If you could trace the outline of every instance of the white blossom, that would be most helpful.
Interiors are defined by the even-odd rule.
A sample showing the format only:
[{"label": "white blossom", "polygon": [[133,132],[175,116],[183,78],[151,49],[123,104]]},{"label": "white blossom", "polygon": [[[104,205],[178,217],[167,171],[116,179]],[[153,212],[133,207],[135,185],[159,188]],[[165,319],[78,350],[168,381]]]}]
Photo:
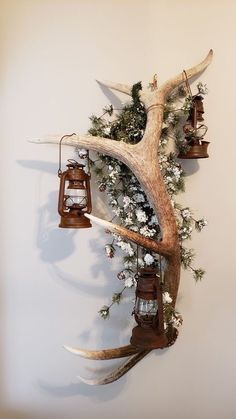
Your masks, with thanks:
[{"label": "white blossom", "polygon": [[138,187],[134,185],[130,185],[129,188],[129,190],[134,192],[137,191],[138,191]]},{"label": "white blossom", "polygon": [[105,250],[107,257],[112,258],[114,257],[114,248],[111,244],[107,244],[106,246],[105,244]]},{"label": "white blossom", "polygon": [[154,261],[154,259],[152,255],[147,253],[144,258],[144,260],[147,265],[151,265]]},{"label": "white blossom", "polygon": [[202,226],[207,226],[208,225],[208,221],[205,219],[203,219],[198,222],[200,223],[201,221]]},{"label": "white blossom", "polygon": [[[166,179],[167,183],[173,182],[173,180],[177,182],[179,181],[182,171],[178,166],[174,166],[174,165],[170,167],[169,166],[167,170],[168,176],[166,176]],[[174,176],[174,180],[173,178]]]},{"label": "white blossom", "polygon": [[110,127],[108,126],[104,128],[103,131],[105,135],[110,135]]},{"label": "white blossom", "polygon": [[132,261],[128,260],[127,262],[127,259],[124,263],[124,267],[127,269],[131,269],[133,265]]},{"label": "white blossom", "polygon": [[138,209],[137,211],[136,209],[136,216],[138,221],[141,222],[145,222],[147,221],[147,217],[146,213],[142,210]]},{"label": "white blossom", "polygon": [[162,296],[163,296],[163,302],[164,304],[168,304],[172,302],[172,299],[169,293],[168,292],[164,292]]},{"label": "white blossom", "polygon": [[188,208],[184,208],[186,209],[181,210],[181,214],[182,216],[185,220],[189,220],[190,219],[192,215],[190,210]]},{"label": "white blossom", "polygon": [[139,230],[138,227],[139,226],[133,225],[131,227],[130,225],[130,230],[137,232]]},{"label": "white blossom", "polygon": [[182,240],[183,240],[187,239],[191,237],[192,229],[192,227],[190,226],[184,226],[186,227],[181,227],[180,232],[180,236]]},{"label": "white blossom", "polygon": [[113,209],[113,213],[114,212],[116,216],[120,216],[121,212],[122,212],[121,208],[117,207],[118,208]]},{"label": "white blossom", "polygon": [[208,93],[208,89],[205,83],[204,85],[202,82],[199,82],[197,85],[198,90],[200,94],[204,94],[204,95]]},{"label": "white blossom", "polygon": [[132,225],[133,221],[132,220],[132,214],[128,214],[128,215],[125,219],[124,221],[126,225]]},{"label": "white blossom", "polygon": [[176,181],[179,181],[180,177],[182,171],[177,167],[173,167],[172,170],[173,173],[175,177]]},{"label": "white blossom", "polygon": [[103,306],[101,310],[99,312],[102,318],[106,319],[109,315],[109,307],[107,306]]},{"label": "white blossom", "polygon": [[116,245],[121,248],[124,252],[129,254],[129,256],[133,256],[134,255],[134,251],[130,243],[125,242],[121,240],[117,242]]},{"label": "white blossom", "polygon": [[165,179],[165,183],[169,183],[168,184],[173,182],[173,180],[171,176],[166,176]]},{"label": "white blossom", "polygon": [[155,235],[156,231],[155,229],[149,229],[147,225],[146,225],[140,229],[140,234],[146,237],[153,237]]},{"label": "white blossom", "polygon": [[126,208],[130,205],[131,201],[131,198],[128,196],[124,196],[123,198],[124,208]]},{"label": "white blossom", "polygon": [[125,281],[124,283],[125,287],[129,288],[133,286],[134,285],[134,281],[132,277],[128,277]]},{"label": "white blossom", "polygon": [[175,122],[175,115],[173,113],[169,113],[169,114],[166,120],[167,123],[170,124]]},{"label": "white blossom", "polygon": [[176,189],[175,184],[174,186],[172,179],[171,182],[168,183],[167,186],[170,193],[172,192],[172,193],[176,192]]},{"label": "white blossom", "polygon": [[110,171],[109,177],[110,183],[113,183],[114,184],[116,180],[116,174],[118,174],[114,171],[112,171],[111,173]]},{"label": "white blossom", "polygon": [[138,203],[145,202],[145,199],[143,194],[138,193],[133,196],[133,200]]},{"label": "white blossom", "polygon": [[127,276],[127,271],[125,270],[120,271],[117,275],[117,278],[120,280],[125,280]]},{"label": "white blossom", "polygon": [[109,166],[110,174],[109,172],[109,177],[112,183],[116,183],[115,182],[117,178],[118,173],[117,169],[112,167],[113,166]]},{"label": "white blossom", "polygon": [[118,204],[117,200],[116,199],[112,199],[110,202],[110,205],[115,206],[119,205]]},{"label": "white blossom", "polygon": [[79,158],[83,159],[87,157],[88,155],[88,150],[81,148],[83,149],[79,149],[77,150]]},{"label": "white blossom", "polygon": [[197,220],[195,223],[195,226],[198,231],[200,231],[206,226],[207,226],[208,223],[206,219],[202,218],[204,219]]},{"label": "white blossom", "polygon": [[167,156],[165,154],[161,153],[160,152],[159,158],[159,162],[162,163],[166,163],[167,161]]},{"label": "white blossom", "polygon": [[122,240],[121,236],[116,233],[112,232],[114,233],[111,233],[111,234],[114,239],[114,240],[118,241]]},{"label": "white blossom", "polygon": [[176,327],[180,327],[182,325],[183,321],[182,316],[178,314],[177,316],[176,314],[172,316],[171,319],[171,323]]}]

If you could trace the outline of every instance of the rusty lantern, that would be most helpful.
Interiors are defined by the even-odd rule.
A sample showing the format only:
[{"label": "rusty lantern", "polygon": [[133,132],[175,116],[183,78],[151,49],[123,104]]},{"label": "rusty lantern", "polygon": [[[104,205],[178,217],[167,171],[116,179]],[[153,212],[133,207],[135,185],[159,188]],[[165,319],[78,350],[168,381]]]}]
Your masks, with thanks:
[{"label": "rusty lantern", "polygon": [[58,206],[58,211],[61,216],[61,221],[58,227],[67,228],[88,228],[92,226],[90,220],[84,216],[84,213],[90,213],[92,209],[91,203],[90,182],[90,174],[87,174],[84,169],[85,166],[74,160],[68,160],[67,170],[63,172],[59,171],[58,175],[60,179],[60,186]]},{"label": "rusty lantern", "polygon": [[192,108],[189,117],[186,122],[187,123],[183,126],[183,130],[186,135],[185,138],[189,147],[190,147],[188,151],[184,153],[182,151],[178,156],[179,158],[186,159],[207,158],[209,157],[208,152],[208,148],[209,142],[204,140],[204,137],[207,131],[207,127],[201,122],[204,121],[203,115],[204,113],[203,101],[203,97],[200,94],[192,98]]},{"label": "rusty lantern", "polygon": [[167,346],[168,340],[164,330],[164,325],[163,306],[161,286],[157,268],[140,268],[137,283],[135,307],[134,310],[135,319],[138,325],[132,330],[131,344],[141,349],[149,348],[163,348]]}]

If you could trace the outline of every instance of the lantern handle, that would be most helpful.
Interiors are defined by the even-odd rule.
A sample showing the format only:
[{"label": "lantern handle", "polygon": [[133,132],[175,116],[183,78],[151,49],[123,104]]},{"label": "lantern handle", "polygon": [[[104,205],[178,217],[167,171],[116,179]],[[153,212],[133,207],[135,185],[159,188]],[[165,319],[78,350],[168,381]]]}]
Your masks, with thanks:
[{"label": "lantern handle", "polygon": [[204,128],[205,130],[204,134],[201,136],[204,137],[205,136],[208,130],[208,127],[206,125],[202,124],[200,126],[195,129],[196,134],[199,129]]},{"label": "lantern handle", "polygon": [[71,134],[67,134],[61,137],[60,141],[59,142],[59,162],[58,173],[58,177],[61,177],[62,172],[61,167],[61,154],[62,142],[64,138],[70,137],[77,134],[73,133]]}]

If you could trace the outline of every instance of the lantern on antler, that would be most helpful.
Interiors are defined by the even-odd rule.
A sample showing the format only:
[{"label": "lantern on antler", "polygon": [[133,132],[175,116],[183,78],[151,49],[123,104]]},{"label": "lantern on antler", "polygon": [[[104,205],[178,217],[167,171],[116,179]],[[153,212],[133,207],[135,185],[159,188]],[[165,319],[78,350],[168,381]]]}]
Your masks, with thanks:
[{"label": "lantern on antler", "polygon": [[203,97],[199,94],[193,96],[191,90],[188,80],[188,76],[185,70],[183,72],[185,79],[186,86],[189,93],[189,97],[191,98],[191,106],[190,113],[185,125],[183,126],[183,130],[185,134],[185,138],[187,147],[187,150],[183,150],[179,153],[178,157],[184,159],[188,159],[207,158],[209,157],[207,149],[210,142],[204,140],[204,137],[208,129],[206,125],[202,124],[204,111],[203,102]]},{"label": "lantern on antler", "polygon": [[90,175],[85,172],[83,163],[81,164],[74,160],[68,160],[69,164],[67,164],[68,169],[63,172],[59,172],[58,175],[60,178],[60,186],[58,206],[58,211],[61,216],[61,221],[58,227],[67,228],[88,228],[92,226],[89,219],[84,216],[84,213],[90,213],[92,209],[91,204],[90,181]]},{"label": "lantern on antler", "polygon": [[167,346],[168,340],[164,332],[163,304],[162,299],[161,285],[157,269],[153,268],[139,268],[139,276],[137,281],[136,298],[134,311],[135,319],[138,324],[132,331],[131,344],[141,349],[149,348],[163,348]]}]

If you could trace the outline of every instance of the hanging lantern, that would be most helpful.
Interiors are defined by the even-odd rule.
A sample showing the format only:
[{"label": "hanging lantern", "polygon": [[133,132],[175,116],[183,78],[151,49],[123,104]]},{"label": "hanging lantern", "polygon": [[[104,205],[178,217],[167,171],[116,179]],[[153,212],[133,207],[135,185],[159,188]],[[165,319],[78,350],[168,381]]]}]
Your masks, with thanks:
[{"label": "hanging lantern", "polygon": [[207,127],[201,122],[204,121],[203,114],[204,114],[203,97],[199,94],[193,96],[191,90],[188,80],[187,72],[184,69],[183,73],[185,80],[187,90],[191,99],[191,108],[189,116],[183,128],[185,135],[186,150],[183,148],[178,155],[179,158],[184,159],[190,159],[207,158],[209,157],[207,149],[208,149],[209,142],[204,140],[204,137],[207,131]]},{"label": "hanging lantern", "polygon": [[[62,173],[61,166],[61,147],[63,139],[67,137],[71,137],[76,134],[69,135],[64,135],[59,142],[59,163],[58,176],[60,179],[60,185],[58,207],[58,211],[61,216],[61,221],[58,227],[65,228],[87,228],[92,227],[90,220],[84,216],[85,213],[91,213],[92,208],[91,204],[90,181],[90,172],[86,173],[84,169],[85,166],[72,159],[68,160],[67,170]],[[89,158],[87,152],[88,164],[89,168]]]},{"label": "hanging lantern", "polygon": [[164,332],[163,304],[162,299],[161,285],[157,273],[158,272],[156,268],[139,268],[139,276],[137,281],[136,298],[134,311],[135,319],[138,325],[132,330],[131,344],[141,349],[150,348],[162,348],[167,346],[168,340]]},{"label": "hanging lantern", "polygon": [[185,139],[189,148],[188,152],[183,152],[179,153],[178,157],[184,159],[208,158],[209,157],[207,149],[210,142],[204,140],[204,137],[207,131],[207,126],[201,123],[204,121],[203,115],[204,111],[203,102],[203,98],[200,94],[192,98],[192,108],[188,119],[183,127],[183,130],[186,135]]},{"label": "hanging lantern", "polygon": [[88,228],[92,226],[90,220],[84,216],[84,213],[90,213],[92,208],[91,205],[90,182],[90,175],[84,171],[84,165],[74,160],[68,160],[69,164],[67,165],[68,169],[62,173],[59,173],[60,181],[60,186],[58,206],[58,211],[61,216],[61,221],[58,227],[67,228]]}]

